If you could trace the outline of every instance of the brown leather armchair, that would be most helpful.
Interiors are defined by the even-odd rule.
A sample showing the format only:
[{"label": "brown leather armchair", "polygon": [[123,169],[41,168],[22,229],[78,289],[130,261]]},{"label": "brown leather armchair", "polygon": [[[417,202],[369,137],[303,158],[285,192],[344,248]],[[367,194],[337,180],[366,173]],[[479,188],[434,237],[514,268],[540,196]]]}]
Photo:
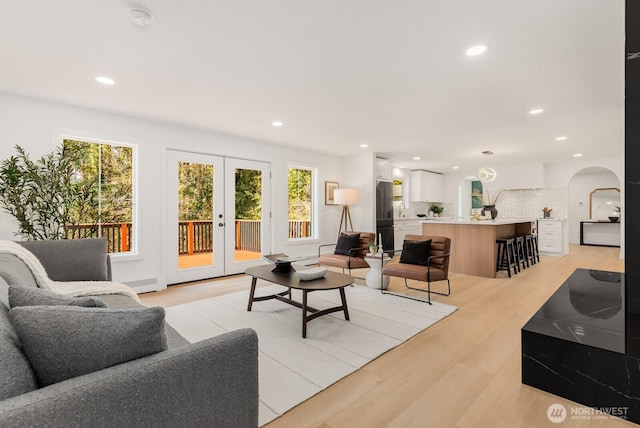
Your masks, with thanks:
[{"label": "brown leather armchair", "polygon": [[[431,240],[430,254],[427,260],[427,266],[395,262],[391,262],[384,266],[382,270],[383,275],[398,277],[404,278],[405,286],[410,289],[427,292],[428,294],[427,303],[431,304],[431,293],[447,296],[449,296],[451,291],[448,274],[451,239],[447,237],[437,236],[411,235],[406,235],[404,240],[413,241],[422,241]],[[446,280],[448,289],[447,293],[443,293],[431,291],[431,282],[440,281]],[[407,279],[427,282],[427,290],[411,287],[407,284]]]},{"label": "brown leather armchair", "polygon": [[369,250],[369,243],[375,240],[375,233],[369,232],[346,231],[343,233],[350,234],[360,233],[360,236],[358,246],[349,250],[349,255],[337,254],[331,253],[321,254],[322,248],[327,247],[336,246],[336,244],[324,244],[319,246],[318,253],[318,264],[335,267],[342,268],[343,274],[346,268],[351,276],[351,269],[365,268],[369,267],[364,258]]}]

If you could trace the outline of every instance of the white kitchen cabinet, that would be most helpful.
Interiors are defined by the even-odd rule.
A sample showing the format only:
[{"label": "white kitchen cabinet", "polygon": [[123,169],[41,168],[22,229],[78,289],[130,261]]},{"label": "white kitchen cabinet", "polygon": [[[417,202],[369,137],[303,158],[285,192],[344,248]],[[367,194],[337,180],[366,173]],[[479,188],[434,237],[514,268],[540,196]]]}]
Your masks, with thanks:
[{"label": "white kitchen cabinet", "polygon": [[538,235],[538,246],[540,253],[548,255],[561,256],[569,253],[567,219],[538,219],[537,231]]},{"label": "white kitchen cabinet", "polygon": [[410,172],[411,181],[410,182],[410,194],[412,202],[444,202],[444,179],[442,174],[433,173],[428,171],[416,170]]},{"label": "white kitchen cabinet", "polygon": [[394,250],[402,250],[404,240],[406,235],[422,235],[422,222],[419,220],[410,219],[408,220],[396,220],[394,224]]},{"label": "white kitchen cabinet", "polygon": [[388,159],[376,158],[376,178],[380,180],[390,181],[392,180],[392,176],[391,161]]}]

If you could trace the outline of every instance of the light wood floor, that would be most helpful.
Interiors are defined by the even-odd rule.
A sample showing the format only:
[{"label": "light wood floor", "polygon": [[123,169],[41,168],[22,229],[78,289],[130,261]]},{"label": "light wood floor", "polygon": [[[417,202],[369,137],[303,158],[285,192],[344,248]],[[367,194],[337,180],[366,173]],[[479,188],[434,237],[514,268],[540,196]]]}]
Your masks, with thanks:
[{"label": "light wood floor", "polygon": [[[552,424],[546,417],[550,404],[562,403],[569,412],[583,406],[521,384],[520,328],[577,267],[623,272],[625,262],[619,259],[619,248],[571,246],[571,255],[563,257],[543,257],[540,263],[511,278],[491,279],[452,274],[452,293],[450,297],[437,296],[432,299],[457,306],[458,311],[293,409],[269,424],[268,428],[293,427],[452,427],[465,428],[488,427],[536,427],[555,426],[578,427],[631,427],[637,425],[614,418],[581,420],[566,419],[562,424]],[[230,287],[219,281],[205,281],[192,285],[174,286],[165,291],[141,295],[143,304],[169,306],[235,291],[239,285]],[[392,280],[390,288],[399,291],[404,290],[404,284]]]}]

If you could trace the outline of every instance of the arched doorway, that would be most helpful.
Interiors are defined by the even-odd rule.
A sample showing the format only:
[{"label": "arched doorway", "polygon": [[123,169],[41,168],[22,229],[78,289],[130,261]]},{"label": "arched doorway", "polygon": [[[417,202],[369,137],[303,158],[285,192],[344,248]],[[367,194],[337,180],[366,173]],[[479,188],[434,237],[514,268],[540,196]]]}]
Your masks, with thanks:
[{"label": "arched doorway", "polygon": [[[594,189],[613,188],[621,189],[621,185],[620,180],[612,170],[602,167],[590,167],[582,169],[574,174],[569,181],[568,190],[568,214],[569,242],[572,244],[580,244],[580,222],[591,219],[596,220],[598,219],[591,208],[596,209],[598,208],[591,203],[591,194]],[[615,212],[615,204],[611,204],[610,211]]]}]

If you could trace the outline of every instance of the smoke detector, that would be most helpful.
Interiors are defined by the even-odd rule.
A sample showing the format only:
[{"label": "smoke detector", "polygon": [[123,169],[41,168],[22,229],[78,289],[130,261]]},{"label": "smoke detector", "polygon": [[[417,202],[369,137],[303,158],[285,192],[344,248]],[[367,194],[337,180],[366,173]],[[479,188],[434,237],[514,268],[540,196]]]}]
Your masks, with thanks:
[{"label": "smoke detector", "polygon": [[140,10],[130,10],[130,14],[132,19],[135,24],[142,27],[146,27],[150,25],[153,20],[153,16],[144,11]]}]

